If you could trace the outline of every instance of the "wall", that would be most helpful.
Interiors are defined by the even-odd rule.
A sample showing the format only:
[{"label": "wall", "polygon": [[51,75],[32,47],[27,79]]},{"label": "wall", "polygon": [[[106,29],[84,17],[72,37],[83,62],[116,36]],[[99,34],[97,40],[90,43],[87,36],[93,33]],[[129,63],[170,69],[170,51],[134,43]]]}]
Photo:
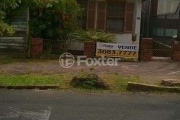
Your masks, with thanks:
[{"label": "wall", "polygon": [[79,42],[72,42],[70,46],[69,45],[69,50],[76,50],[83,51],[84,49],[84,44]]},{"label": "wall", "polygon": [[132,43],[132,34],[128,33],[123,33],[125,34],[118,34],[116,35],[118,40],[117,39],[117,44],[124,44],[131,45]]},{"label": "wall", "polygon": [[0,52],[6,53],[7,52],[11,53],[18,54],[24,57],[27,55],[27,40],[28,28],[28,24],[27,20],[28,22],[29,11],[27,10],[25,11],[24,11],[18,15],[13,17],[12,20],[12,25],[13,25],[17,26],[15,30],[17,32],[12,36],[8,36],[6,35],[2,37],[0,37]]},{"label": "wall", "polygon": [[[125,33],[123,34],[119,34],[115,35],[117,36],[117,42],[115,43],[119,44],[123,44],[130,45],[133,43],[132,40],[132,34],[130,33]],[[84,44],[79,42],[72,42],[69,48],[69,50],[74,50],[83,51],[84,49]]]},{"label": "wall", "polygon": [[[133,30],[136,35],[136,41],[137,42],[133,43],[132,38],[132,33],[126,33],[116,34],[118,41],[117,39],[117,44],[123,44],[130,45],[135,44],[139,45],[140,37],[140,33],[141,17],[141,12],[142,4],[142,0],[135,0],[136,1],[134,13],[134,16],[133,23],[134,21]],[[69,48],[69,50],[82,50],[82,51],[84,50],[84,46],[83,43],[73,42]],[[133,1],[135,1],[133,0],[131,0]]]},{"label": "wall", "polygon": [[173,52],[172,58],[173,57],[172,59],[175,61],[180,61],[180,43],[178,41],[174,41]]},{"label": "wall", "polygon": [[153,44],[153,39],[151,38],[142,38],[140,45],[141,43],[141,49],[140,47],[141,51],[140,58],[142,61],[151,61],[153,56],[153,52],[152,48]]}]

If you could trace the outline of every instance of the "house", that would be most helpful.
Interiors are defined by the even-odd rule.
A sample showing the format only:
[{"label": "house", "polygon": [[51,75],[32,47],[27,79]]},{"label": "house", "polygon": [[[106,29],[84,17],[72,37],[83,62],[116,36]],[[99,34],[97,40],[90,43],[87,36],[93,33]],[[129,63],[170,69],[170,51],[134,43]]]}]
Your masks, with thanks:
[{"label": "house", "polygon": [[9,36],[5,35],[0,37],[0,54],[7,54],[6,52],[10,53],[16,56],[26,57],[28,53],[28,46],[27,44],[28,40],[27,42],[28,36],[28,28],[29,12],[30,11],[27,10],[23,11],[20,15],[14,16],[13,15],[12,21],[12,25],[15,25],[16,26],[15,30],[16,32],[13,36]]},{"label": "house", "polygon": [[[134,45],[139,45],[140,36],[140,32],[141,14],[142,0],[77,0],[77,1],[81,6],[81,7],[85,9],[83,14],[82,16],[79,20],[79,24],[83,29],[87,30],[91,30],[104,31],[116,34],[117,38],[118,38],[117,43],[120,44],[127,45],[131,45],[136,44]],[[84,50],[84,45],[80,43],[72,43],[70,47],[69,46],[69,50],[73,51],[77,51],[79,52]],[[26,26],[23,38],[23,45],[25,45],[26,41],[24,40],[24,36],[27,36],[26,33],[28,31],[27,22],[25,22]],[[23,47],[23,49],[26,50],[26,46],[24,46]],[[19,45],[20,44],[16,45],[19,46]]]},{"label": "house", "polygon": [[141,33],[143,37],[153,37],[160,36],[171,37],[178,34],[178,23],[180,7],[180,1],[178,0],[143,0],[142,11],[142,16]]},{"label": "house", "polygon": [[174,47],[174,41],[173,37],[175,36],[179,36],[178,33],[180,33],[180,0],[143,0],[142,9],[141,31],[141,37],[144,38],[153,38],[152,41],[152,49],[151,47],[152,53],[152,58],[155,59],[162,59],[160,60],[167,59],[174,59],[173,56],[173,52],[175,51],[173,45]]},{"label": "house", "polygon": [[177,9],[179,5],[180,1],[178,0],[158,0],[157,13],[157,15],[162,14],[173,13],[177,12]]},{"label": "house", "polygon": [[[120,44],[130,45],[135,44],[139,45],[140,33],[141,12],[142,0],[77,0],[77,1],[81,6],[81,7],[85,9],[81,19],[79,19],[79,25],[85,30],[91,30],[104,31],[116,34],[117,38],[118,38],[117,43]],[[72,50],[83,50],[83,44],[77,43],[73,43],[70,48]]]}]

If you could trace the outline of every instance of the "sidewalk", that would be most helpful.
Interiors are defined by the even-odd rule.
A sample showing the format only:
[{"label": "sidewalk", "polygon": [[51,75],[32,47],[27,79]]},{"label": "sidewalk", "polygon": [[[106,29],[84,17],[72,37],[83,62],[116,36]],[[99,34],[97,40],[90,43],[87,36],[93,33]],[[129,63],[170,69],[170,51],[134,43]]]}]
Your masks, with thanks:
[{"label": "sidewalk", "polygon": [[159,82],[163,79],[179,79],[180,77],[180,63],[178,62],[163,62],[159,61],[145,62],[121,62],[116,66],[95,66],[89,67],[84,64],[80,66],[78,66],[74,65],[73,67],[68,69],[61,67],[58,61],[59,60],[49,60],[51,61],[43,62],[42,61],[36,62],[24,62],[18,63],[4,64],[0,64],[0,74],[11,74],[16,75],[31,74],[29,73],[35,74],[39,74],[44,75],[51,74],[70,73],[75,74],[83,70],[84,71],[91,71],[98,74],[102,73],[111,74],[113,73],[127,76],[132,75],[138,75],[144,80],[148,82],[146,83],[154,83]]}]

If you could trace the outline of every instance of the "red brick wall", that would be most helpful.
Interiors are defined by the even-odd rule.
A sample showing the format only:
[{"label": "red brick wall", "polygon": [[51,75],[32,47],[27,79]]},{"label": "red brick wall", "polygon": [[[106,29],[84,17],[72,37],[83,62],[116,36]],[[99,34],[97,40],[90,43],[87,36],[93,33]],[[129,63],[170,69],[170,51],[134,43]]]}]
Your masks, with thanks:
[{"label": "red brick wall", "polygon": [[180,43],[176,41],[175,42],[173,48],[173,60],[176,61],[180,61]]},{"label": "red brick wall", "polygon": [[96,56],[95,55],[96,43],[94,42],[84,42],[84,55],[88,57],[88,58]]},{"label": "red brick wall", "polygon": [[43,46],[43,39],[39,38],[33,38],[31,41],[31,57],[34,58],[40,58],[41,54],[42,56]]},{"label": "red brick wall", "polygon": [[142,38],[140,46],[141,51],[140,49],[141,53],[140,51],[140,59],[144,61],[151,61],[152,60],[153,52],[152,48],[153,40],[152,38]]}]

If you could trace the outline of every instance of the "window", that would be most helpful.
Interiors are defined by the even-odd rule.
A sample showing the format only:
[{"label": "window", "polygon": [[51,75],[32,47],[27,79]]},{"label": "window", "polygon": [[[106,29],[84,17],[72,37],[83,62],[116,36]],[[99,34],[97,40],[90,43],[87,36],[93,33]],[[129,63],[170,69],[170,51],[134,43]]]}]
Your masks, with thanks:
[{"label": "window", "polygon": [[[133,24],[134,6],[134,2],[113,1],[111,0],[104,1],[92,0],[87,0],[82,2],[82,0],[78,3],[82,4],[80,5],[86,7],[87,9],[83,15],[85,17],[82,17],[80,21],[81,25],[82,28],[90,30],[94,30],[94,29],[98,31],[106,31],[114,33],[131,32],[132,32]],[[86,2],[87,1],[89,2]]]},{"label": "window", "polygon": [[124,27],[125,13],[125,2],[108,2],[107,5],[107,19],[106,26],[106,30],[110,32],[122,32],[124,31]]},{"label": "window", "polygon": [[88,6],[87,9],[88,7],[87,14],[87,29],[97,29],[95,28],[95,24],[96,18],[95,20],[96,16],[96,1],[94,0],[93,1],[91,0],[88,2]]},{"label": "window", "polygon": [[101,1],[97,2],[97,18],[96,29],[100,31],[105,31],[106,29],[106,8],[107,10],[106,6],[106,2],[102,2]]},{"label": "window", "polygon": [[79,17],[78,22],[79,27],[83,28],[81,29],[86,29],[87,19],[87,2],[88,4],[87,0],[78,0],[77,3],[80,4],[80,5],[83,10],[82,16]]},{"label": "window", "polygon": [[124,31],[127,32],[132,32],[133,28],[133,23],[134,9],[135,4],[132,2],[128,2],[126,3],[125,16],[125,24],[124,28],[125,26]]}]

